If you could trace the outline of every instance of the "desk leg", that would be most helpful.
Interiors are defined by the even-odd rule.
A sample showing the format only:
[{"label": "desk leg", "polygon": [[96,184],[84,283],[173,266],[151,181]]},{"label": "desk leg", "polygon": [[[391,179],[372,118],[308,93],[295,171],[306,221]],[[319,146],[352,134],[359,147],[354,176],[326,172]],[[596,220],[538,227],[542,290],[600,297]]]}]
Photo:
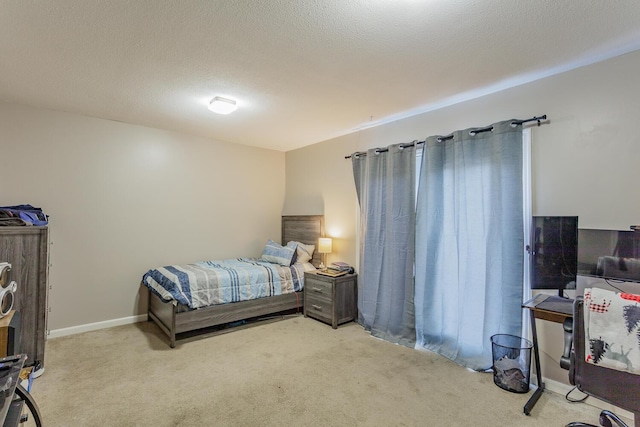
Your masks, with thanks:
[{"label": "desk leg", "polygon": [[535,362],[536,375],[537,381],[537,388],[531,397],[527,402],[524,407],[524,414],[529,416],[532,409],[533,408],[543,392],[545,386],[542,380],[542,375],[540,365],[537,334],[534,310],[530,310],[530,320],[532,333],[533,347],[533,354]]}]

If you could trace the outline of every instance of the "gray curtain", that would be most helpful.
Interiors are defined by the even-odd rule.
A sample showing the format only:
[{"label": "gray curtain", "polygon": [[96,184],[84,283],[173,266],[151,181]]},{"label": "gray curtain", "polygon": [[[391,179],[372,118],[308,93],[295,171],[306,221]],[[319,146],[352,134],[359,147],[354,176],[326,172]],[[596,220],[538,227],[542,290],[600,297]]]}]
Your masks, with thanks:
[{"label": "gray curtain", "polygon": [[391,145],[386,152],[378,152],[374,149],[369,150],[366,156],[352,155],[353,169],[361,216],[361,239],[358,288],[359,323],[373,335],[389,341],[411,347],[415,344],[414,291],[413,265],[415,242],[415,215],[416,157],[415,147],[403,148],[399,145]]},{"label": "gray curtain", "polygon": [[521,315],[524,237],[523,233],[522,126],[510,127],[511,120],[493,124],[493,131],[470,135],[470,129],[455,132],[453,139],[439,142],[437,137],[429,137],[425,143],[422,159],[418,192],[416,236],[416,276],[415,291],[417,344],[474,370],[485,370],[492,366],[490,336],[499,333],[521,335]]}]

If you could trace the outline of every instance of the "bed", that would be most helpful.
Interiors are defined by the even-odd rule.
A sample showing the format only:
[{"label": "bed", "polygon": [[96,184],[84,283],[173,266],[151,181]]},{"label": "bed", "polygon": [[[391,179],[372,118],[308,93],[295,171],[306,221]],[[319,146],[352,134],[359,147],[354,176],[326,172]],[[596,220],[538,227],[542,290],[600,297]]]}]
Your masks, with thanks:
[{"label": "bed", "polygon": [[[301,312],[303,305],[303,282],[304,272],[307,267],[289,268],[289,272],[264,264],[260,261],[252,258],[242,258],[233,260],[207,261],[186,266],[167,266],[161,269],[179,267],[181,275],[185,271],[193,277],[200,276],[202,271],[210,267],[226,269],[238,268],[243,272],[253,264],[270,274],[280,275],[281,281],[275,289],[258,285],[241,282],[235,293],[231,298],[240,301],[224,303],[219,303],[221,295],[207,295],[201,298],[170,290],[174,295],[170,297],[163,291],[151,284],[158,280],[158,269],[149,270],[143,277],[142,285],[148,289],[149,298],[148,309],[148,320],[154,321],[169,338],[171,348],[175,347],[176,341],[186,336],[215,327],[249,319],[295,310]],[[298,242],[308,245],[317,245],[318,238],[324,236],[324,215],[307,215],[305,216],[282,216],[281,244],[286,246],[288,242]],[[315,250],[309,264],[319,266],[322,255]],[[233,273],[234,280],[244,280],[243,277],[249,277],[253,273],[239,274]],[[208,294],[205,290],[198,295]]]}]

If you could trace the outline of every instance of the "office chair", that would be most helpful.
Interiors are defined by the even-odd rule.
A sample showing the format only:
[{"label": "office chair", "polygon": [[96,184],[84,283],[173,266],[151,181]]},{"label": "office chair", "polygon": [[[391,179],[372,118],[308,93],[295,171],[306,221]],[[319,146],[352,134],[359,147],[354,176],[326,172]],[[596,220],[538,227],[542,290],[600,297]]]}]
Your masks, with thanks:
[{"label": "office chair", "polygon": [[[626,372],[607,368],[585,362],[585,335],[583,309],[583,297],[577,297],[574,303],[574,312],[573,333],[574,349],[572,353],[569,374],[570,383],[584,393],[611,404],[634,413],[634,427],[640,427],[640,376]],[[612,412],[606,410],[601,412],[599,421],[601,426],[610,427],[616,426],[623,427],[629,427]],[[586,426],[597,427],[595,425],[579,422],[568,423],[566,427],[581,427]]]}]

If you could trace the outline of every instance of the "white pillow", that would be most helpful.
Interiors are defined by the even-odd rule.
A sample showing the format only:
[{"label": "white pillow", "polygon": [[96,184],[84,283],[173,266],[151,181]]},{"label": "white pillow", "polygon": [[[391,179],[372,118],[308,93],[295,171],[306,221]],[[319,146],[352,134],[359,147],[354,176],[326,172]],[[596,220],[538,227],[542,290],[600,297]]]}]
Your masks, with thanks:
[{"label": "white pillow", "polygon": [[294,263],[306,263],[311,261],[315,249],[315,245],[307,245],[300,242],[295,241],[291,241],[287,244],[296,244],[296,255],[294,258]]}]

